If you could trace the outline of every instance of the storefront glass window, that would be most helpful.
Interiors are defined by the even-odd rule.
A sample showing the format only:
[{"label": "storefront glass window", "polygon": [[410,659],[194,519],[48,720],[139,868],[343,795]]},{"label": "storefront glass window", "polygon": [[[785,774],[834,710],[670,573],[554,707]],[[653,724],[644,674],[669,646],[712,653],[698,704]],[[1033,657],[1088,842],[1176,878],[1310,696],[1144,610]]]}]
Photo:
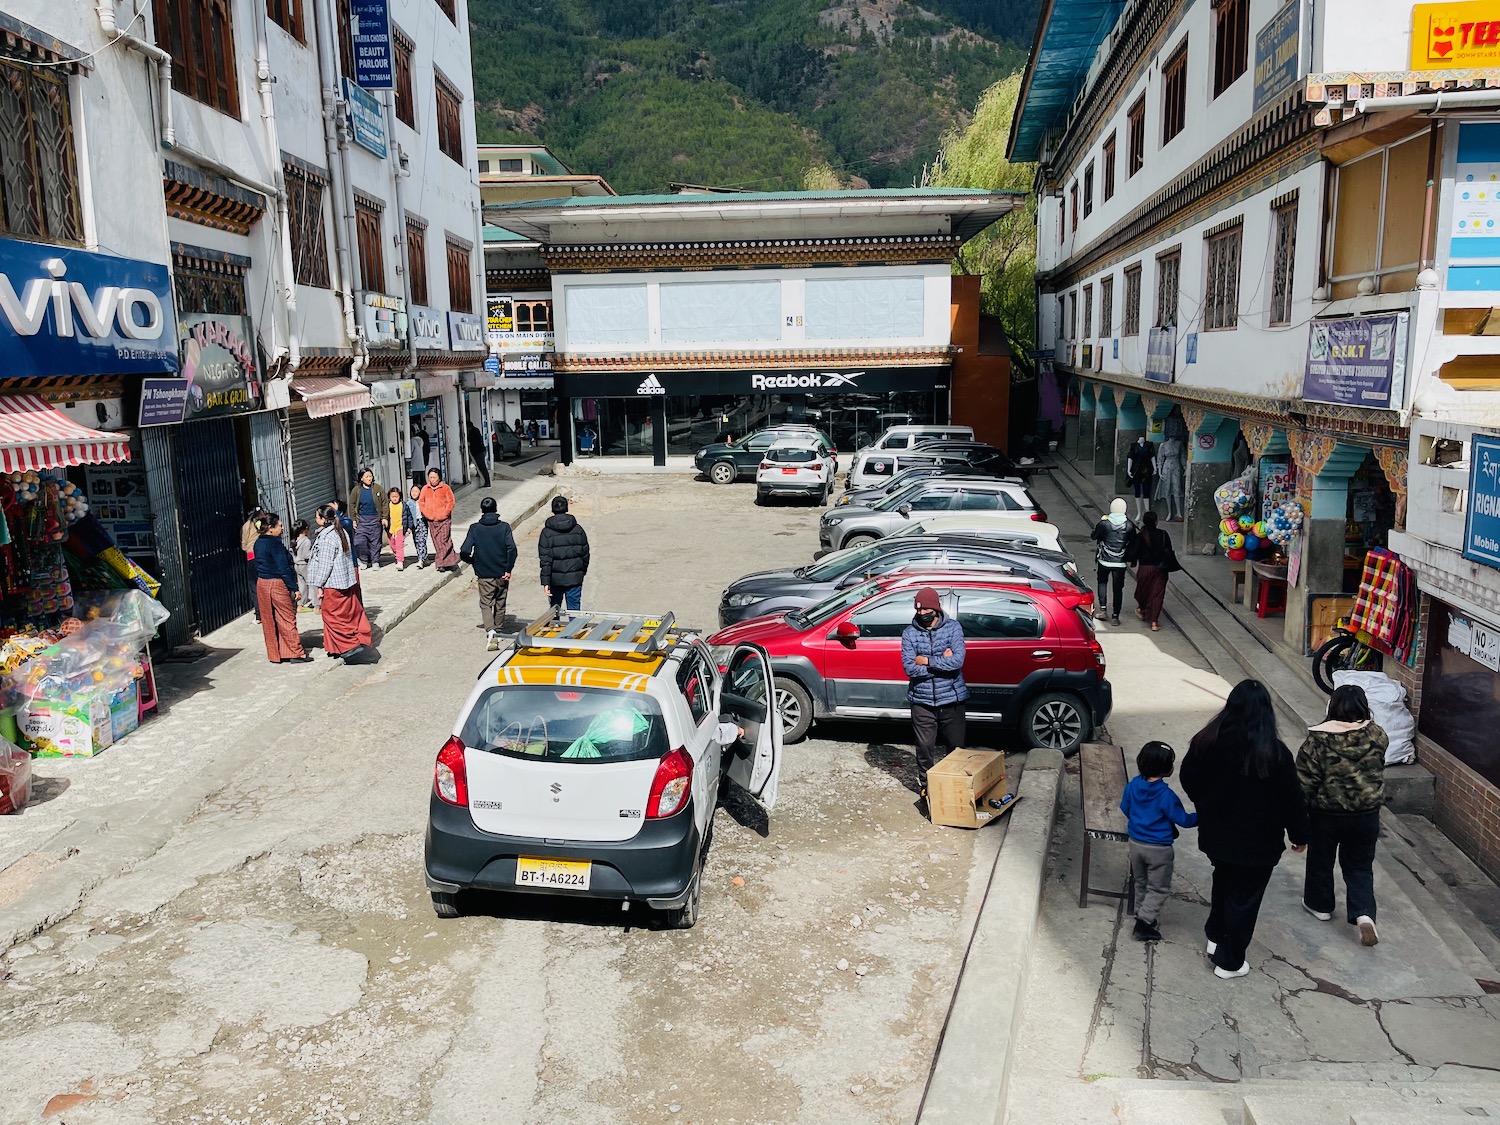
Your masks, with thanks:
[{"label": "storefront glass window", "polygon": [[574,444],[578,457],[611,456],[652,457],[653,426],[650,400],[633,398],[572,399]]},{"label": "storefront glass window", "polygon": [[1434,600],[1431,607],[1430,628],[1419,722],[1420,731],[1493,784],[1500,785],[1500,742],[1493,734],[1500,726],[1500,673],[1470,655],[1493,652],[1490,640],[1498,630],[1475,621]]}]

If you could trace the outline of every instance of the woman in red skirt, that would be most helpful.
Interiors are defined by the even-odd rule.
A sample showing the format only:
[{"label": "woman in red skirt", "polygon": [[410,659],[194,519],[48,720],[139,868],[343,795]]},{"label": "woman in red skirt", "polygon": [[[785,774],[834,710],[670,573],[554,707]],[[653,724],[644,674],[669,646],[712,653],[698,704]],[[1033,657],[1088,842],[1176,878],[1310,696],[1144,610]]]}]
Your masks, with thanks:
[{"label": "woman in red skirt", "polygon": [[308,570],[309,585],[322,588],[321,612],[324,625],[324,647],[330,657],[346,659],[365,650],[372,642],[371,625],[362,605],[350,539],[342,526],[336,505],[326,504],[317,510],[315,518],[319,528]]},{"label": "woman in red skirt", "polygon": [[255,571],[258,617],[262,625],[268,659],[273,663],[307,663],[312,660],[305,652],[300,640],[296,618],[297,577],[294,562],[284,543],[284,526],[279,515],[262,511],[255,517],[254,526],[258,536],[253,545],[251,559]]},{"label": "woman in red skirt", "polygon": [[1169,574],[1179,568],[1168,533],[1157,526],[1158,518],[1155,512],[1149,511],[1142,518],[1142,528],[1132,544],[1132,551],[1127,556],[1128,561],[1136,564],[1136,584],[1137,616],[1149,623],[1152,631],[1160,631],[1159,620],[1162,612]]}]

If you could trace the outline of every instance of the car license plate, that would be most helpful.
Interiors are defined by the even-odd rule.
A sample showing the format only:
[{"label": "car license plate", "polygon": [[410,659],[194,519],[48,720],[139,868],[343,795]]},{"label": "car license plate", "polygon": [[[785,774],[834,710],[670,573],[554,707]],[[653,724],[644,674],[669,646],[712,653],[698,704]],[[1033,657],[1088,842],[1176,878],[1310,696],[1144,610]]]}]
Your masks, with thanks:
[{"label": "car license plate", "polygon": [[520,857],[517,864],[516,886],[523,886],[584,891],[590,890],[591,862],[586,862]]},{"label": "car license plate", "polygon": [[796,468],[788,467],[783,467],[781,471],[783,475],[796,475],[798,470]]}]

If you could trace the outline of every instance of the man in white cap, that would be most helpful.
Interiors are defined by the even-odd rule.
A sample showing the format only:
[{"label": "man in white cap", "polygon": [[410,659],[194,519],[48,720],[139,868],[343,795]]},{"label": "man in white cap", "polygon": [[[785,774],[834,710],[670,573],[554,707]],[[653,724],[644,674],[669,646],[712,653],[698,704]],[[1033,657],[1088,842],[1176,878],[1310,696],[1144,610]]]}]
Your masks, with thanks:
[{"label": "man in white cap", "polygon": [[[1136,527],[1126,516],[1126,501],[1122,498],[1115,498],[1111,504],[1109,515],[1100,520],[1090,535],[1096,545],[1097,583],[1098,590],[1096,616],[1100,621],[1107,617],[1117,626],[1120,622],[1124,577],[1128,565],[1127,556],[1136,535]],[[1108,613],[1108,592],[1113,587],[1113,614]]]}]

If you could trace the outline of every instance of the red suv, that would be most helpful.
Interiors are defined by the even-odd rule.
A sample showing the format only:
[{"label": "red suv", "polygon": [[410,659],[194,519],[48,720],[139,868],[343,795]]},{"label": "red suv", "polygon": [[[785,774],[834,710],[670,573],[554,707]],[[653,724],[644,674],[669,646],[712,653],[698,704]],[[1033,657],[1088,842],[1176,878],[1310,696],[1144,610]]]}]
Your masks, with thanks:
[{"label": "red suv", "polygon": [[966,639],[965,679],[969,688],[968,719],[1012,725],[1031,747],[1049,747],[1071,754],[1109,716],[1113,692],[1105,676],[1105,658],[1084,601],[1087,595],[1069,583],[975,574],[905,574],[865,581],[803,610],[748,620],[716,633],[708,642],[718,650],[753,641],[768,651],[774,675],[776,699],[788,743],[803,738],[816,718],[895,719],[909,717],[900,635],[912,620],[915,589],[929,585],[938,591],[946,614],[961,624]]}]

